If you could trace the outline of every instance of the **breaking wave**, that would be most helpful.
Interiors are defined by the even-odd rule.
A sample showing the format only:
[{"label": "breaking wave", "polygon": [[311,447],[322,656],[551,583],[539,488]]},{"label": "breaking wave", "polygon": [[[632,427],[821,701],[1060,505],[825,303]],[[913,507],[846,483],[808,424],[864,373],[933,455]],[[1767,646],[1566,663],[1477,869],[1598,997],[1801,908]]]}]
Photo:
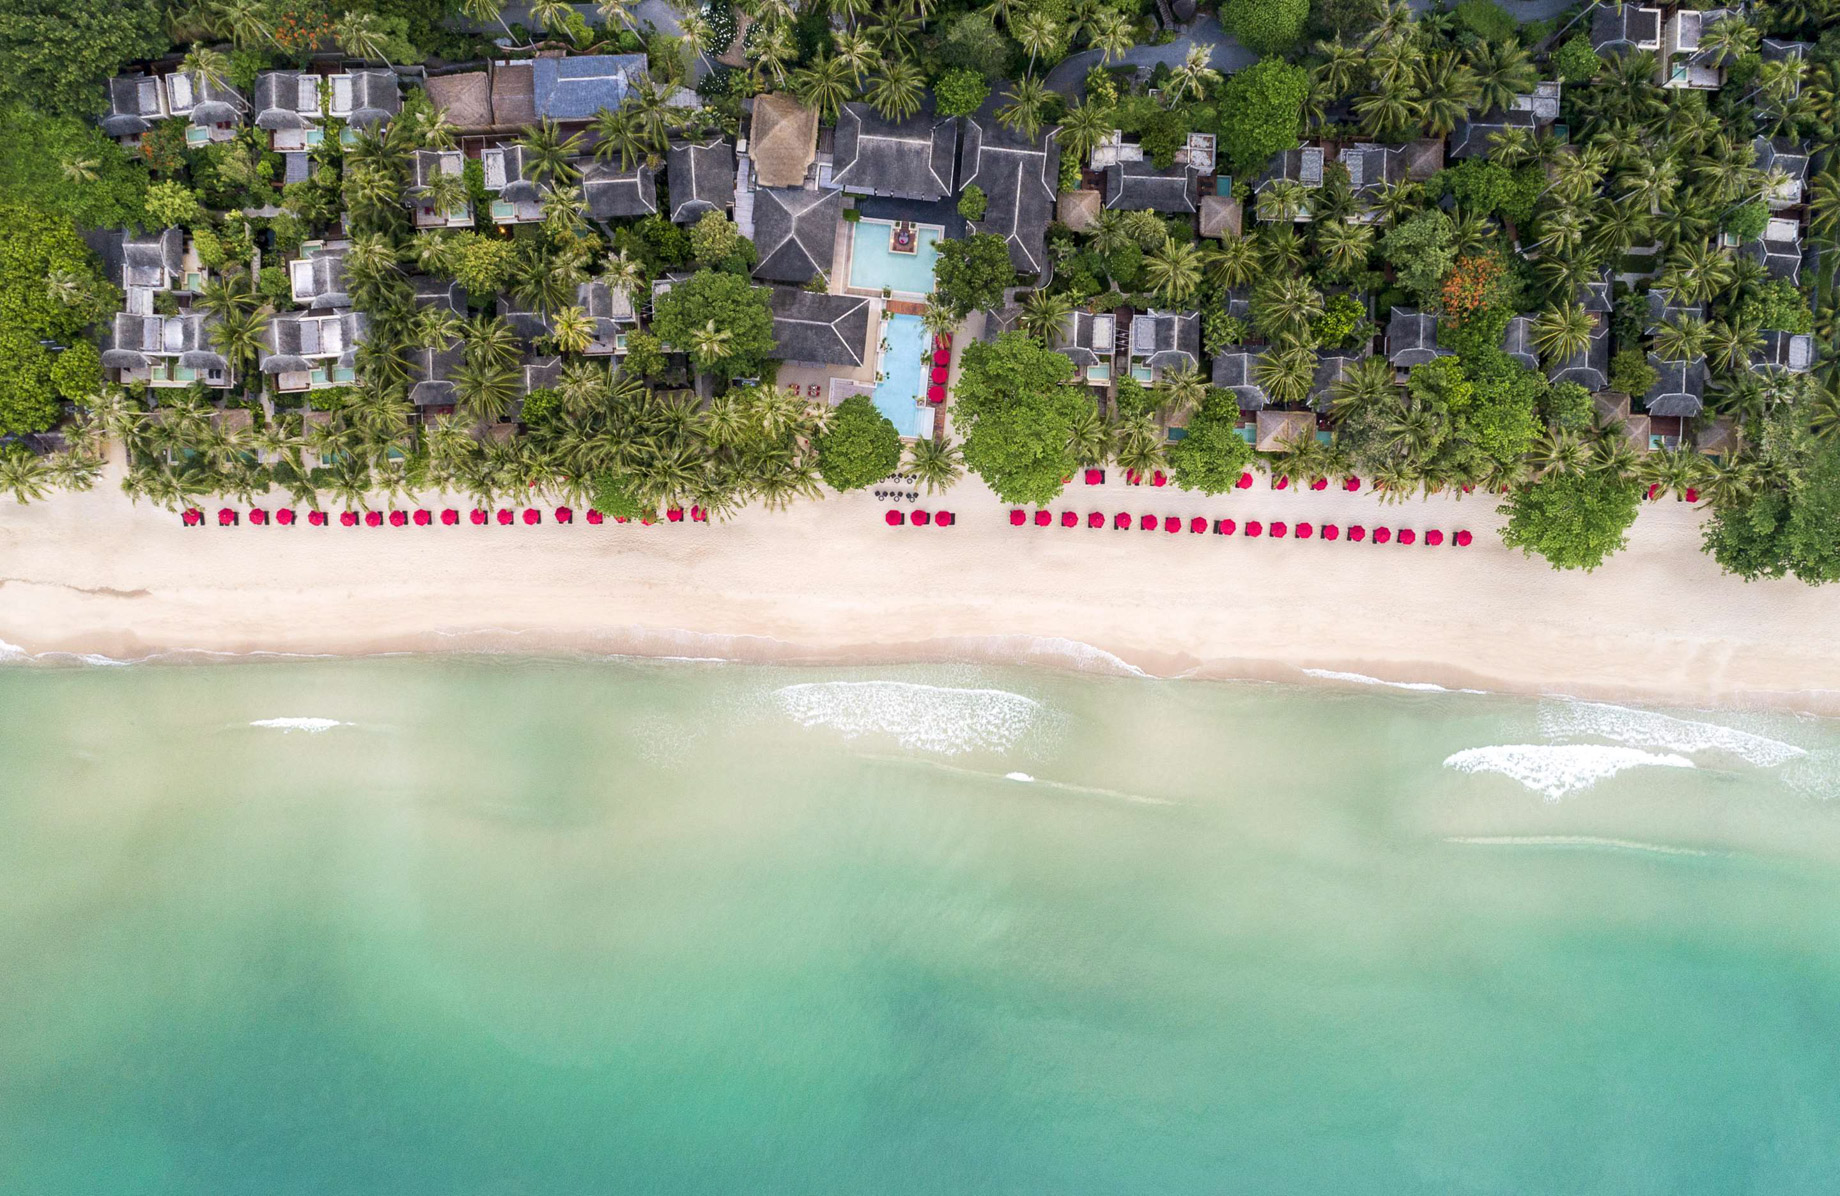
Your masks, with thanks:
[{"label": "breaking wave", "polygon": [[1446,842],[1455,844],[1510,847],[1564,848],[1598,849],[1639,852],[1671,856],[1708,857],[1715,854],[1704,850],[1650,843],[1641,841],[1589,836],[1461,836],[1446,838]]},{"label": "breaking wave", "polygon": [[299,731],[311,734],[318,734],[342,726],[349,726],[353,724],[334,719],[307,717],[285,717],[254,720],[248,726],[259,728],[280,730],[284,733]]},{"label": "breaking wave", "polygon": [[1300,670],[1305,675],[1322,680],[1423,692],[1481,694],[1487,691],[1471,689],[1453,690],[1443,686],[1427,682],[1390,681],[1358,673],[1312,668],[1305,668]]},{"label": "breaking wave", "polygon": [[1679,754],[1656,754],[1632,748],[1584,744],[1514,744],[1471,748],[1453,754],[1444,761],[1445,766],[1466,773],[1491,772],[1501,774],[1553,800],[1584,789],[1628,769],[1649,766],[1693,769],[1694,762]]},{"label": "breaking wave", "polygon": [[951,755],[980,750],[1007,750],[1036,722],[1043,708],[1041,704],[1020,694],[988,688],[952,688],[897,681],[832,681],[790,685],[775,691],[773,696],[789,715],[806,727],[829,727],[851,738],[869,735],[888,735],[907,748]]},{"label": "breaking wave", "polygon": [[1759,767],[1774,767],[1807,754],[1803,748],[1782,741],[1716,724],[1608,704],[1581,702],[1549,704],[1541,713],[1541,730],[1548,737],[1592,736],[1634,746],[1680,753],[1718,753],[1736,757]]}]

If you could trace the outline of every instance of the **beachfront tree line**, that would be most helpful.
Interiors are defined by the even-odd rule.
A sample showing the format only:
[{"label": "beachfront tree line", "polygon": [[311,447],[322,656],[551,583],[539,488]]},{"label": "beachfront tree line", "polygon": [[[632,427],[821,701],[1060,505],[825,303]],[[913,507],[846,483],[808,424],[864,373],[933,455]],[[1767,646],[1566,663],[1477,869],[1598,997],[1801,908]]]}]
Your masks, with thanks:
[{"label": "beachfront tree line", "polygon": [[[663,88],[734,39],[736,10],[716,3],[689,13],[681,41],[650,39],[653,87],[595,129],[601,153],[657,161],[671,132],[734,131],[742,94],[791,89],[827,117],[858,95],[891,117],[914,112],[930,88],[939,112],[970,113],[995,95],[997,119],[1027,134],[1059,127],[1064,188],[1077,184],[1079,159],[1114,128],[1167,165],[1192,131],[1216,133],[1227,167],[1243,181],[1305,135],[1399,143],[1501,105],[1542,75],[1564,77],[1570,143],[1508,134],[1482,159],[1362,199],[1333,165],[1321,189],[1279,183],[1246,200],[1250,235],[1203,246],[1189,223],[1108,211],[1088,234],[1052,229],[1053,282],[1025,295],[1024,340],[968,349],[955,403],[966,462],[1014,501],[1047,501],[1074,464],[1109,462],[1145,471],[1166,465],[1179,483],[1214,493],[1250,460],[1232,398],[1181,372],[1151,390],[1125,379],[1103,409],[1045,347],[1064,310],[1159,306],[1201,310],[1208,353],[1238,343],[1265,346],[1258,381],[1278,403],[1304,397],[1316,353],[1371,341],[1369,313],[1402,301],[1444,314],[1440,338],[1456,355],[1415,369],[1402,387],[1379,365],[1362,365],[1333,394],[1336,436],[1272,457],[1267,468],[1301,478],[1356,469],[1381,481],[1386,495],[1509,486],[1512,538],[1563,565],[1592,565],[1621,540],[1625,496],[1646,486],[1704,492],[1716,509],[1707,542],[1723,564],[1752,576],[1792,570],[1812,580],[1840,573],[1816,554],[1835,435],[1833,379],[1763,381],[1738,368],[1759,329],[1807,325],[1832,349],[1831,304],[1815,319],[1803,291],[1771,285],[1716,238],[1755,232],[1762,183],[1747,157],[1751,127],[1821,143],[1835,138],[1833,37],[1794,68],[1758,58],[1757,33],[1816,37],[1832,5],[1782,2],[1712,30],[1735,83],[1713,97],[1656,88],[1652,57],[1600,61],[1576,32],[1554,41],[1480,0],[1431,14],[1369,0],[1232,0],[1222,23],[1265,58],[1222,80],[1202,50],[1155,69],[1148,86],[1105,69],[1155,28],[1150,3],[794,4],[750,3],[743,69],[711,64],[689,129]],[[411,232],[400,200],[409,148],[451,144],[451,132],[413,96],[398,122],[347,151],[328,135],[309,180],[285,188],[278,216],[244,215],[270,194],[276,162],[254,138],[197,151],[156,135],[138,164],[83,122],[21,117],[19,89],[0,116],[4,194],[76,223],[183,223],[226,267],[208,303],[221,313],[220,349],[248,367],[265,318],[285,304],[285,276],[238,277],[252,239],[284,254],[350,212],[360,307],[373,317],[357,388],[313,395],[314,414],[283,408],[244,430],[203,410],[201,401],[75,404],[78,429],[112,426],[137,450],[131,484],[147,495],[188,496],[261,481],[256,450],[274,459],[272,479],[308,492],[375,476],[381,486],[531,484],[646,503],[704,498],[712,509],[812,492],[830,425],[869,426],[723,382],[769,368],[759,294],[744,285],[752,250],[731,226],[680,230],[661,220],[622,223],[608,236],[584,221],[562,131],[533,128],[525,146],[549,187],[543,223],[511,236]],[[1662,245],[1658,282],[1703,298],[1706,317],[1648,334],[1632,297],[1613,316],[1619,352],[1612,383],[1640,393],[1646,355],[1705,353],[1714,369],[1713,407],[1742,423],[1744,450],[1722,463],[1683,450],[1635,457],[1596,419],[1587,398],[1503,357],[1499,326],[1513,311],[1538,311],[1542,354],[1564,358],[1589,331],[1575,287],[1654,242]],[[162,10],[167,23],[134,36],[200,41],[189,61],[242,83],[302,52],[299,10],[241,1]],[[570,308],[574,283],[596,275],[638,284],[672,270],[698,271],[680,306],[666,299],[617,374],[575,357],[582,321]],[[523,399],[523,436],[493,434],[514,404],[515,339],[490,310],[501,291],[549,312],[566,384]],[[985,307],[1018,279],[976,236],[942,254],[934,325]],[[459,414],[443,426],[417,427],[402,396],[407,351],[463,343]],[[538,4],[519,40],[636,49],[629,6],[611,0],[596,31],[565,4]],[[410,62],[436,44],[419,20],[381,30],[356,7],[320,34],[357,56]],[[410,271],[459,278],[474,304],[459,326],[413,308],[403,276]],[[48,54],[32,41],[63,0],[39,0],[0,19],[0,64]],[[1813,235],[1832,243],[1840,184],[1830,163],[1812,181]],[[1072,102],[1044,82],[1054,63],[1083,48],[1101,58]],[[43,71],[67,68],[90,95],[98,72],[36,61],[39,104],[80,109]],[[956,475],[960,448],[922,441],[912,466],[944,483]],[[21,493],[42,484],[48,464],[10,456],[5,480]],[[83,395],[90,365],[77,355],[51,394]],[[63,292],[105,296],[103,281],[70,267]],[[722,322],[682,317],[691,298],[721,305]],[[503,15],[494,0],[468,0],[466,15],[489,24]],[[875,445],[835,459],[887,460],[886,427]],[[1164,429],[1180,415],[1189,435],[1171,443]],[[695,399],[695,373],[723,394]],[[99,41],[86,54],[136,56]]]}]

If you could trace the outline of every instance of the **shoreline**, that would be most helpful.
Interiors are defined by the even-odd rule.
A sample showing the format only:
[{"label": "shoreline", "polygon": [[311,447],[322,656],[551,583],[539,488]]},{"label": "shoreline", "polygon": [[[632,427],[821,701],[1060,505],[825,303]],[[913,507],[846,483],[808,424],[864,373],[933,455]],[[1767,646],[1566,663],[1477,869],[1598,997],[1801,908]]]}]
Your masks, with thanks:
[{"label": "shoreline", "polygon": [[1644,507],[1625,551],[1594,574],[1560,574],[1501,545],[1491,501],[1438,496],[1387,506],[1369,494],[1250,491],[1215,498],[1112,484],[1069,488],[1065,509],[1472,529],[1476,543],[1465,549],[1008,526],[1006,508],[972,479],[942,502],[960,515],[953,529],[884,527],[885,505],[860,492],[771,513],[753,508],[728,524],[424,528],[182,528],[176,514],[131,503],[107,478],[93,491],[0,510],[0,663],[199,661],[426,653],[717,659],[739,663],[846,666],[964,661],[1167,678],[1451,690],[1674,706],[1840,713],[1840,649],[1817,634],[1840,623],[1840,590],[1727,578],[1697,549],[1701,512],[1671,501]]}]

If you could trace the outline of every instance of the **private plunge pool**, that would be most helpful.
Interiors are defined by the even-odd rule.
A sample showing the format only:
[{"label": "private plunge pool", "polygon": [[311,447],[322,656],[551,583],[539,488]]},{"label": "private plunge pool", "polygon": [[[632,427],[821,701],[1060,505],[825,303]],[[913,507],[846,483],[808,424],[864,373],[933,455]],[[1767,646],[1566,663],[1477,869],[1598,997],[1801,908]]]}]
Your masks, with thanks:
[{"label": "private plunge pool", "polygon": [[872,400],[876,408],[893,423],[901,437],[912,438],[932,435],[933,409],[920,404],[925,382],[928,338],[924,323],[918,316],[895,313],[881,324],[881,338],[888,346],[881,354],[878,372],[882,375],[877,382]]},{"label": "private plunge pool", "polygon": [[896,295],[922,299],[933,290],[936,244],[944,230],[934,225],[910,225],[913,247],[911,251],[896,250],[893,245],[896,223],[887,220],[861,219],[853,229],[849,281],[852,289],[880,292],[886,286]]}]

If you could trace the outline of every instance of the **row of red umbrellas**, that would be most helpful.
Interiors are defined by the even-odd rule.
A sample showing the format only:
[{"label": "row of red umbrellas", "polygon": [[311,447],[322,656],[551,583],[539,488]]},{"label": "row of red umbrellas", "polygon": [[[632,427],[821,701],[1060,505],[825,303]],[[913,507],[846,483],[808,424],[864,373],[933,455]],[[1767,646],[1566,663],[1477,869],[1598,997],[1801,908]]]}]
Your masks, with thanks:
[{"label": "row of red umbrellas", "polygon": [[[1318,525],[1301,521],[1291,524],[1281,521],[1248,520],[1242,524],[1228,517],[1210,522],[1206,517],[1194,516],[1185,521],[1180,517],[1145,514],[1136,517],[1122,511],[1110,519],[1114,530],[1160,530],[1174,535],[1185,529],[1192,534],[1206,534],[1210,529],[1216,534],[1231,536],[1241,531],[1249,538],[1269,537],[1307,539],[1319,535],[1323,540],[1335,541],[1343,536],[1343,529],[1335,524]],[[1369,528],[1357,524],[1346,527],[1346,539],[1359,543],[1371,537],[1374,543],[1383,544],[1395,541],[1406,546],[1419,542],[1420,533],[1413,529]],[[1440,546],[1446,542],[1446,533],[1436,528],[1423,532],[1422,539],[1427,546]],[[1078,513],[1069,510],[1060,512],[1058,523],[1062,528],[1078,528],[1082,521]],[[1084,523],[1090,530],[1106,527],[1107,516],[1094,510],[1085,516]],[[1031,519],[1035,526],[1048,527],[1057,522],[1052,512],[1038,509]],[[1459,530],[1449,537],[1456,546],[1467,547],[1474,541],[1469,530]],[[1021,509],[1011,509],[1009,518],[1012,526],[1023,526],[1030,522],[1029,514]]]},{"label": "row of red umbrellas", "polygon": [[[438,520],[444,526],[456,526],[463,520],[461,511],[449,508],[436,513],[425,509],[357,512],[348,510],[336,514],[340,526],[429,526]],[[500,526],[513,526],[520,520],[527,526],[538,526],[543,520],[542,510],[524,507],[520,512],[505,508],[491,512],[476,508],[464,516],[475,526],[484,526],[495,521]],[[281,508],[272,512],[260,507],[248,510],[248,521],[255,526],[291,526],[298,520],[293,508]],[[243,517],[237,509],[227,507],[217,510],[218,526],[237,526]],[[314,509],[303,514],[306,524],[317,527],[330,525],[334,515]],[[204,524],[204,512],[197,508],[188,508],[181,513],[182,523],[189,528]],[[575,514],[570,507],[557,507],[551,514],[557,524],[572,524]],[[601,511],[590,509],[585,512],[585,521],[591,525],[601,525],[606,518]],[[691,522],[707,522],[707,514],[702,508],[693,506],[687,513]],[[667,522],[682,522],[687,511],[673,508],[664,512]],[[628,517],[615,516],[613,522],[628,523]],[[638,522],[650,526],[655,520],[642,517]]]},{"label": "row of red umbrellas", "polygon": [[941,404],[945,401],[952,340],[950,333],[939,333],[934,336],[931,357],[931,366],[926,397],[929,404]]},{"label": "row of red umbrellas", "polygon": [[[1698,503],[1700,495],[1696,488],[1688,487],[1683,491],[1682,496],[1687,503]],[[1659,484],[1651,484],[1647,489],[1645,497],[1649,501],[1656,501],[1660,495],[1662,488]]]},{"label": "row of red umbrellas", "polygon": [[914,526],[926,526],[930,524],[943,527],[953,526],[956,521],[955,513],[948,511],[940,511],[932,514],[925,510],[915,510],[909,515],[901,510],[890,510],[885,513],[885,523],[892,527],[902,526],[910,521]]}]

